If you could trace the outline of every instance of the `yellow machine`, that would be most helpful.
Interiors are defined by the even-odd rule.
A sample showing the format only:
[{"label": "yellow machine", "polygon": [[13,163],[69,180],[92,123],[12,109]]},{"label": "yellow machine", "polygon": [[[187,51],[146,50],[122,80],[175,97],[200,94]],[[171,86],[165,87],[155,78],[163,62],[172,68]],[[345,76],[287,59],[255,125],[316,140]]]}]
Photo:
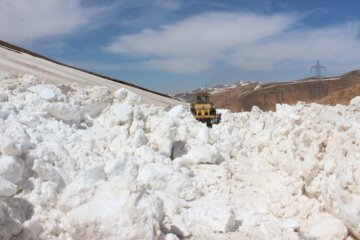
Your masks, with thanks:
[{"label": "yellow machine", "polygon": [[209,93],[205,91],[199,91],[195,96],[195,103],[191,104],[191,111],[195,118],[199,121],[206,123],[208,127],[210,127],[214,124],[215,124],[219,123],[221,118],[221,114],[217,114],[215,106],[209,101]]}]

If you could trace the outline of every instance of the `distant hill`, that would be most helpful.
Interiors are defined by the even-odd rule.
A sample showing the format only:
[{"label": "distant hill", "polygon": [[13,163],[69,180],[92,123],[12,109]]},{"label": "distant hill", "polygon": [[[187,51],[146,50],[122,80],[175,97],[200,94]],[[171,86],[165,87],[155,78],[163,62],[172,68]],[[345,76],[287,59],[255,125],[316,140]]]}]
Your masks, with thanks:
[{"label": "distant hill", "polygon": [[211,94],[214,96],[223,93],[227,93],[232,91],[229,90],[236,89],[238,90],[234,91],[238,94],[242,94],[242,93],[253,89],[261,83],[253,82],[246,82],[240,81],[230,85],[218,85],[213,87],[201,88],[196,89],[192,91],[180,93],[173,96],[174,97],[182,101],[188,102],[192,102],[196,93],[199,91],[207,89],[206,90]]},{"label": "distant hill", "polygon": [[[307,103],[316,102],[322,104],[327,104],[331,105],[340,104],[348,104],[350,100],[356,96],[360,95],[360,69],[337,77],[325,78],[309,78],[290,82],[268,83],[257,83],[251,82],[245,83],[238,83],[228,86],[215,88],[210,89],[212,102],[219,108],[227,108],[234,112],[245,111],[250,111],[254,105],[265,111],[274,111],[277,103],[296,104],[299,100]],[[191,103],[192,98],[196,91],[174,95]]]}]

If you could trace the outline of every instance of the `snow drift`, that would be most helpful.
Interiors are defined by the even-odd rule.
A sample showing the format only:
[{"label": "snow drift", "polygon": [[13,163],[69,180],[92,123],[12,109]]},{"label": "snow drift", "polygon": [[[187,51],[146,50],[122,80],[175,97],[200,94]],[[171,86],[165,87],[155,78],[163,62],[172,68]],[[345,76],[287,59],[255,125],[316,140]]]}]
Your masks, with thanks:
[{"label": "snow drift", "polygon": [[[0,40],[0,78],[6,78],[10,81],[15,81],[19,79],[13,79],[12,75],[23,74],[30,74],[34,75],[50,84],[61,85],[65,84],[69,85],[73,84],[77,84],[84,87],[98,85],[106,86],[109,90],[115,90],[119,88],[123,88],[135,93],[136,95],[140,96],[143,103],[161,106],[178,105],[184,104],[183,103],[166,95],[143,88],[117,79],[111,78],[61,63],[38,54],[11,44]],[[41,92],[43,89],[33,89],[46,98],[52,98],[48,91]]]},{"label": "snow drift", "polygon": [[[222,122],[211,129],[196,121],[185,107],[177,106],[170,109],[142,104],[139,97],[124,89],[114,91],[102,86],[82,87],[73,86],[62,87],[41,83],[34,76],[22,75],[20,83],[0,87],[0,239],[96,239],[305,239],[343,239],[360,238],[360,171],[360,98],[353,99],[349,106],[326,106],[300,103],[294,106],[278,105],[275,112],[263,112],[255,107],[251,112],[235,113],[223,111]],[[10,76],[2,72],[1,78]]]}]

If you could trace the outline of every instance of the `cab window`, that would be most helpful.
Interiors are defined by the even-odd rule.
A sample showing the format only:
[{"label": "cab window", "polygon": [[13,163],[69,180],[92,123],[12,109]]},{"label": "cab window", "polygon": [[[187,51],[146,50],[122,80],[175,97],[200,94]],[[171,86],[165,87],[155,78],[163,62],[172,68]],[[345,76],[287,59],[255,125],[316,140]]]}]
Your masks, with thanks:
[{"label": "cab window", "polygon": [[208,96],[197,96],[197,102],[200,103],[208,103]]}]

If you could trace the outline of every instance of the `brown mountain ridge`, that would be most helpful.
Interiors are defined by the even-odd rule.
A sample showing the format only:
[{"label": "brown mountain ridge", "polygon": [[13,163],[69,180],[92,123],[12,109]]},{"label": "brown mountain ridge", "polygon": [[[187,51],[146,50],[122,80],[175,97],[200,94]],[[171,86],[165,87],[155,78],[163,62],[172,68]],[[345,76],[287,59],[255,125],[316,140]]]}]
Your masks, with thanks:
[{"label": "brown mountain ridge", "polygon": [[[340,104],[347,105],[353,97],[360,95],[360,70],[356,70],[338,77],[326,78],[310,78],[297,81],[276,83],[269,83],[263,84],[257,83],[235,84],[224,89],[219,88],[210,90],[212,102],[219,108],[224,108],[229,109],[234,112],[247,111],[251,111],[252,107],[256,106],[265,111],[274,111],[277,103],[294,105],[299,101],[310,103],[317,103],[327,105],[333,105]],[[195,90],[190,94],[178,94],[178,96],[191,103]]]}]

